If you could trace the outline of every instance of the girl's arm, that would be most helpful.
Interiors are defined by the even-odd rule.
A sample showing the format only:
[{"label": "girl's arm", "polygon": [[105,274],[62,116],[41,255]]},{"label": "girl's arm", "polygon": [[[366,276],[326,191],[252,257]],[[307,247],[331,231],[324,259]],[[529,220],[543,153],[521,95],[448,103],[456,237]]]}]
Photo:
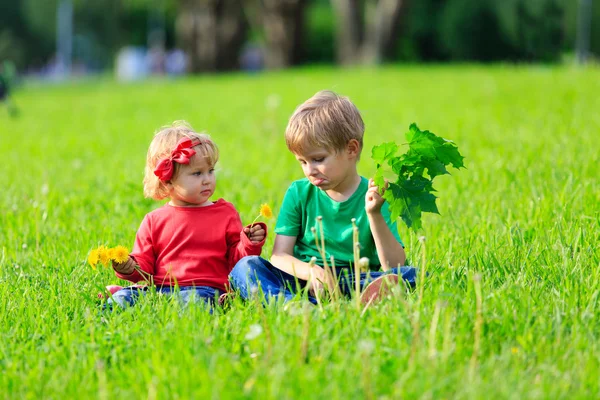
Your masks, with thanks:
[{"label": "girl's arm", "polygon": [[246,231],[250,232],[249,227],[242,228],[242,224],[238,214],[235,219],[230,222],[227,228],[228,258],[229,267],[231,270],[240,259],[246,256],[254,255],[258,256],[262,253],[262,248],[266,240],[267,228],[266,224],[259,222],[253,224],[254,232],[258,226],[264,231],[264,235],[261,240],[257,242],[252,239],[256,238],[250,233],[251,238]]},{"label": "girl's arm", "polygon": [[118,273],[122,275],[131,275],[135,270],[135,266],[136,268],[137,264],[133,258],[129,256],[128,260],[122,263],[118,263],[114,261],[112,261],[112,265],[114,270]]},{"label": "girl's arm", "polygon": [[128,260],[124,263],[120,263],[112,262],[113,269],[114,269],[118,278],[132,282],[136,283],[140,281],[147,280],[142,275],[136,268],[140,268],[136,261],[130,256]]},{"label": "girl's arm", "polygon": [[[133,282],[147,281],[149,276],[154,275],[154,269],[155,259],[151,231],[151,224],[149,216],[145,216],[137,232],[133,250],[130,255],[128,260],[124,263],[119,264],[113,263],[113,268],[119,278]],[[144,272],[142,275],[136,268]]]}]

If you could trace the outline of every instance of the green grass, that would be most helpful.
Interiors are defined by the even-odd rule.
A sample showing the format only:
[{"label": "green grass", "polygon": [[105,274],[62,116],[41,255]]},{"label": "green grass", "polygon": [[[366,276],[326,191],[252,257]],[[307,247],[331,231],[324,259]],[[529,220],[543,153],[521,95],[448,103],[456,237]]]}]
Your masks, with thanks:
[{"label": "green grass", "polygon": [[[57,86],[26,86],[14,95],[22,114],[13,120],[0,108],[0,304],[0,396],[7,398],[232,398],[597,398],[600,394],[600,212],[600,70],[559,67],[414,67],[373,70],[300,70],[253,76],[235,75],[117,85],[108,81]],[[84,263],[88,250],[100,244],[130,246],[143,215],[161,204],[143,198],[141,184],[146,150],[155,128],[179,118],[211,133],[221,149],[216,195],[235,203],[244,222],[250,222],[265,201],[277,212],[289,182],[302,177],[300,166],[284,147],[283,130],[295,106],[324,87],[350,96],[362,111],[367,128],[360,172],[368,176],[375,170],[369,157],[371,147],[384,141],[400,140],[411,122],[457,142],[468,168],[436,180],[441,216],[424,216],[428,276],[420,299],[418,290],[360,314],[352,303],[332,304],[322,310],[284,312],[279,304],[265,308],[237,302],[229,311],[210,316],[199,306],[184,311],[164,298],[149,297],[128,311],[105,315],[98,312],[97,288],[119,282],[109,269],[94,272]],[[422,265],[418,236],[399,225],[412,265]],[[476,320],[476,285],[481,285],[482,324]],[[274,238],[271,234],[263,253],[269,256]],[[247,334],[262,326],[257,338]]]}]

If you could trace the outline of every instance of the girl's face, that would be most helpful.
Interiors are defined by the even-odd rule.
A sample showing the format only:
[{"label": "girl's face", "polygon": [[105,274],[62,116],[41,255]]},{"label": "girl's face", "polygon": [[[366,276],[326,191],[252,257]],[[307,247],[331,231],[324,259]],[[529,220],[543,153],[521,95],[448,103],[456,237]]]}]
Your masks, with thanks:
[{"label": "girl's face", "polygon": [[214,166],[209,164],[205,157],[197,153],[190,160],[190,164],[182,164],[179,169],[176,177],[166,184],[169,190],[170,204],[175,206],[186,207],[199,207],[211,205],[212,201],[209,200],[214,192],[216,184],[216,177],[214,171]]}]

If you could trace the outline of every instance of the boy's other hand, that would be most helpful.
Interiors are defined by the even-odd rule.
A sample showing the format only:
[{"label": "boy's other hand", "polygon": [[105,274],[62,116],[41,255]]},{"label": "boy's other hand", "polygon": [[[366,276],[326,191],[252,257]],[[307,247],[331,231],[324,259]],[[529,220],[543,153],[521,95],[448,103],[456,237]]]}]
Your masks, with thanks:
[{"label": "boy's other hand", "polygon": [[113,261],[112,262],[113,269],[117,272],[124,275],[130,275],[134,272],[136,264],[136,262],[130,257],[126,262],[122,263],[117,263]]},{"label": "boy's other hand", "polygon": [[312,296],[317,298],[321,298],[324,292],[324,287],[323,283],[325,282],[325,272],[323,268],[316,266],[311,269],[311,276],[308,285],[309,292]]},{"label": "boy's other hand", "polygon": [[379,213],[383,204],[385,200],[382,196],[387,188],[388,184],[387,179],[386,182],[385,187],[381,188],[381,194],[380,192],[380,188],[374,183],[373,179],[369,179],[369,187],[365,199],[365,211],[369,214]]},{"label": "boy's other hand", "polygon": [[244,228],[244,232],[249,239],[252,243],[258,243],[262,242],[265,238],[265,230],[259,225],[255,225],[253,226]]},{"label": "boy's other hand", "polygon": [[330,295],[337,284],[334,278],[324,270],[324,268],[318,266],[314,266],[311,271],[311,278],[309,282],[309,293],[314,297],[322,298],[327,291]]}]

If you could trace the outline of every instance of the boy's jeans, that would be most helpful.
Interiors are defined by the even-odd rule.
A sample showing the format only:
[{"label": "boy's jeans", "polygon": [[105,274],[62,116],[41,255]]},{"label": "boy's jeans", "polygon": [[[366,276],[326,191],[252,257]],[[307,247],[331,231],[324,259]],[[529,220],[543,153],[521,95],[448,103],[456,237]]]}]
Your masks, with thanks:
[{"label": "boy's jeans", "polygon": [[[191,302],[203,301],[213,306],[216,300],[223,292],[215,288],[204,286],[194,286],[176,287],[164,286],[162,287],[156,287],[156,292],[168,295],[176,295],[184,306]],[[134,305],[140,295],[145,295],[149,288],[147,287],[128,287],[120,290],[113,294],[107,301],[107,306],[110,310],[115,303],[124,308]]]},{"label": "boy's jeans", "polygon": [[[276,268],[269,262],[258,256],[248,256],[241,259],[234,267],[229,276],[230,282],[233,289],[237,290],[244,299],[248,299],[261,288],[267,302],[269,297],[281,295],[286,302],[294,298],[298,290],[297,285],[301,288],[305,287],[307,282],[299,279]],[[362,288],[379,276],[392,273],[397,274],[410,286],[414,288],[417,269],[413,267],[397,267],[385,272],[377,272],[361,273],[360,278],[360,284]],[[341,292],[349,297],[354,290],[354,274],[347,268],[338,268],[337,275]],[[308,296],[309,301],[316,304],[316,298]]]}]

